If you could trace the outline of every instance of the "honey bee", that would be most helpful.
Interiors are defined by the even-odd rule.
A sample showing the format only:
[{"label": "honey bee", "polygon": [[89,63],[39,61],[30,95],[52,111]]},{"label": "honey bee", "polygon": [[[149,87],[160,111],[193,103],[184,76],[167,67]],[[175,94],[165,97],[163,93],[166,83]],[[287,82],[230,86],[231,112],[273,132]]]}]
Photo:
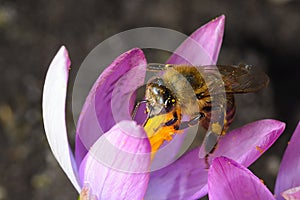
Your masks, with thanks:
[{"label": "honey bee", "polygon": [[[176,65],[170,64],[150,64],[146,67],[148,71],[154,71],[159,73],[160,77],[155,77],[146,84],[144,99],[138,102],[133,112],[133,119],[136,113],[136,109],[142,103],[146,103],[146,108],[147,118],[144,123],[144,127],[157,127],[150,130],[150,142],[153,148],[157,150],[164,140],[170,140],[172,135],[178,133],[187,128],[198,124],[207,130],[203,143],[205,157],[214,151],[220,136],[225,134],[230,124],[232,123],[235,112],[234,94],[256,92],[268,85],[269,79],[266,74],[248,65],[241,65],[237,66],[229,65],[203,66]],[[184,116],[188,116],[188,120],[183,120]],[[149,134],[149,128],[147,132]]]}]

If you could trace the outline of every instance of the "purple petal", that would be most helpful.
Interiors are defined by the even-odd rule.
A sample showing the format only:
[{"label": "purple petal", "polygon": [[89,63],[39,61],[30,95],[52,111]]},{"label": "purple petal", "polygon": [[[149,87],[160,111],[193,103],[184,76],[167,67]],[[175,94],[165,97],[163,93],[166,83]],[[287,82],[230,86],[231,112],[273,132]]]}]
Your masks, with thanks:
[{"label": "purple petal", "polygon": [[52,61],[46,76],[43,93],[43,106],[42,104],[43,114],[44,126],[48,142],[55,157],[62,168],[78,192],[80,192],[80,187],[78,181],[77,168],[75,163],[73,154],[69,146],[65,118],[65,104],[67,88],[68,77],[70,62],[66,48],[62,46]]},{"label": "purple petal", "polygon": [[76,143],[75,154],[77,166],[79,166],[87,151],[102,134],[110,129],[115,124],[119,121],[126,119],[131,119],[130,112],[133,106],[133,101],[132,94],[137,87],[143,84],[145,73],[146,60],[142,51],[136,48],[129,51],[121,55],[108,67],[102,73],[93,86],[86,100],[79,118],[76,134]]},{"label": "purple petal", "polygon": [[122,121],[114,126],[111,130],[99,138],[85,157],[80,166],[80,179],[82,184],[89,184],[94,194],[100,199],[143,199],[148,184],[149,176],[150,156],[151,146],[144,130],[141,126],[137,126],[134,121]]},{"label": "purple petal", "polygon": [[185,199],[195,199],[200,196],[204,196],[207,192],[207,170],[204,161],[198,159],[198,151],[197,149],[190,152],[172,164],[162,169],[152,172],[151,173],[148,188],[146,193],[145,200],[158,199],[156,200],[165,199]]},{"label": "purple petal", "polygon": [[275,194],[278,198],[279,199],[283,199],[280,195],[282,192],[290,188],[300,186],[300,153],[299,149],[300,143],[300,122],[299,122],[297,127],[288,145],[283,157],[277,178],[275,188]]},{"label": "purple petal", "polygon": [[283,199],[290,200],[299,200],[300,198],[300,186],[294,188],[292,188],[283,192],[281,195],[285,198]]},{"label": "purple petal", "polygon": [[[154,197],[157,199],[197,199],[207,194],[207,167],[205,163],[205,160],[198,157],[199,147],[188,153],[178,160],[170,165],[160,170],[152,172],[148,188],[146,195],[147,199],[153,199]],[[246,166],[248,166],[252,163],[267,149],[273,144],[283,131],[285,127],[284,123],[274,120],[261,120],[232,131],[220,139],[219,144],[216,150],[209,158],[210,159],[223,155],[229,157]]]},{"label": "purple petal", "polygon": [[225,17],[226,16],[222,15],[201,27],[197,30],[177,48],[174,54],[170,58],[166,63],[176,64],[180,64],[203,65],[207,65],[216,64],[222,42],[223,35],[224,31]]},{"label": "purple petal", "polygon": [[218,157],[213,161],[208,173],[208,188],[209,192],[208,194],[210,200],[216,200],[223,199],[221,200],[244,199],[259,199],[268,200],[275,199],[271,192],[267,188],[262,182],[259,178],[258,178],[250,171],[245,167],[232,160],[225,157]]},{"label": "purple petal", "polygon": [[277,139],[281,134],[285,128],[285,123],[275,120],[267,119],[265,120],[260,120],[246,125],[240,128],[234,130],[228,133],[222,138],[220,140],[216,150],[211,157],[212,158],[220,156],[224,156],[234,160],[239,163],[247,167],[251,164],[265,152]]}]

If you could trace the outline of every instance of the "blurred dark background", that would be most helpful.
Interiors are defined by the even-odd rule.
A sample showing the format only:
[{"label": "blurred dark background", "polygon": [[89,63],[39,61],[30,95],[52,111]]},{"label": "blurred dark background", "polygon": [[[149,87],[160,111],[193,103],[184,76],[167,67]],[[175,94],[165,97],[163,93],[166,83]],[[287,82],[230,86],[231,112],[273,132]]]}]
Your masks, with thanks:
[{"label": "blurred dark background", "polygon": [[[262,179],[272,191],[276,175],[282,155],[289,139],[300,117],[300,91],[299,87],[300,59],[300,0],[260,0],[238,1],[207,0],[203,1],[164,0],[156,1],[139,0],[109,1],[73,1],[69,0],[53,1],[31,1],[0,0],[0,158],[0,200],[9,199],[19,200],[24,199],[47,199],[51,200],[68,199],[77,199],[77,193],[59,167],[51,153],[44,134],[41,115],[41,98],[44,79],[50,62],[62,43],[68,48],[72,63],[70,88],[75,79],[76,71],[85,57],[94,47],[107,38],[122,31],[137,27],[150,26],[165,27],[189,34],[208,21],[222,14],[226,15],[225,36],[218,63],[231,64],[246,63],[263,67],[270,77],[271,82],[268,88],[257,94],[244,95],[237,97],[238,107],[236,121],[233,125],[234,128],[261,118],[272,118],[287,122],[286,130],[276,143],[256,163],[251,166],[251,170]],[[72,108],[69,100],[68,109]],[[70,131],[75,131],[71,124]]]}]

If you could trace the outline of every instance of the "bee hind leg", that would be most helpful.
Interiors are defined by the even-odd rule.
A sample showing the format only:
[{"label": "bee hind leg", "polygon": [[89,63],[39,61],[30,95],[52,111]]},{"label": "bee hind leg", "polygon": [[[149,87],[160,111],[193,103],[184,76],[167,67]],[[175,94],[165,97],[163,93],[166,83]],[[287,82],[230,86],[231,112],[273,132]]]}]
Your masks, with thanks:
[{"label": "bee hind leg", "polygon": [[206,167],[206,169],[209,169],[210,164],[209,160],[209,156],[214,152],[217,147],[219,137],[220,136],[215,133],[208,133],[207,137],[205,138],[204,147],[206,153],[207,151],[207,153],[204,158]]}]

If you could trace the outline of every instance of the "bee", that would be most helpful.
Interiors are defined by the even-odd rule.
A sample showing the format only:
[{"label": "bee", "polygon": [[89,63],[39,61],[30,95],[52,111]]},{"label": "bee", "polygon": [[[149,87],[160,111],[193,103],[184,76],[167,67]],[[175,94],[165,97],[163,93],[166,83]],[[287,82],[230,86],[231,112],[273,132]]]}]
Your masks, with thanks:
[{"label": "bee", "polygon": [[[133,112],[133,119],[137,109],[142,102],[146,104],[147,119],[144,123],[144,127],[157,127],[154,129],[149,128],[147,132],[148,136],[150,131],[150,142],[157,150],[164,140],[171,140],[173,134],[180,133],[185,129],[199,124],[207,131],[203,141],[204,147],[204,156],[206,157],[213,152],[221,135],[225,135],[228,128],[233,120],[235,112],[234,94],[255,92],[267,86],[269,79],[265,73],[247,65],[238,65],[240,66],[227,65],[197,66],[166,64],[150,64],[146,67],[148,71],[158,72],[159,76],[152,79],[146,84],[144,99],[136,103],[136,106]],[[187,116],[189,120],[184,120]]]}]

